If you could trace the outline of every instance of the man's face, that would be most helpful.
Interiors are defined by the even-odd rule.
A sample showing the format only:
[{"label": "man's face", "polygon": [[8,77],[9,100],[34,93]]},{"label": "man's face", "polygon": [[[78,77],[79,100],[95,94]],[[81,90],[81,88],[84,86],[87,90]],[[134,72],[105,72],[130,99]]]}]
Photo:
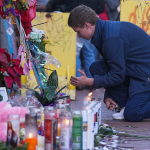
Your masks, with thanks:
[{"label": "man's face", "polygon": [[89,40],[93,37],[94,33],[92,29],[91,30],[91,25],[87,23],[86,22],[83,28],[77,27],[72,27],[74,31],[78,33],[79,38],[81,38],[81,37],[87,40]]}]

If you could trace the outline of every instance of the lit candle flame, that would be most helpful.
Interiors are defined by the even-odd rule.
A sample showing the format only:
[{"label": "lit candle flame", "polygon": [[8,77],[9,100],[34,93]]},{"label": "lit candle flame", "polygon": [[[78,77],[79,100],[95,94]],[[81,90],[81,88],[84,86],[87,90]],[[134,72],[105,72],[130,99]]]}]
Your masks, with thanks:
[{"label": "lit candle flame", "polygon": [[29,134],[29,138],[32,138],[32,134],[30,132]]},{"label": "lit candle flame", "polygon": [[66,120],[66,124],[68,125],[69,124],[69,120]]},{"label": "lit candle flame", "polygon": [[88,95],[88,97],[91,97],[93,93],[94,92],[90,92]]}]

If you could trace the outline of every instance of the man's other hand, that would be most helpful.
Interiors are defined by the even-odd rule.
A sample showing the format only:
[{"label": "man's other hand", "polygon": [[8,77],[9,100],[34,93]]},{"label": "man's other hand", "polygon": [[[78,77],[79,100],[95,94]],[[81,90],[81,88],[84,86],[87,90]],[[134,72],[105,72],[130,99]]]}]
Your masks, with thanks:
[{"label": "man's other hand", "polygon": [[111,110],[113,110],[116,106],[116,104],[112,99],[108,98],[106,100],[105,98],[105,103],[107,108]]}]

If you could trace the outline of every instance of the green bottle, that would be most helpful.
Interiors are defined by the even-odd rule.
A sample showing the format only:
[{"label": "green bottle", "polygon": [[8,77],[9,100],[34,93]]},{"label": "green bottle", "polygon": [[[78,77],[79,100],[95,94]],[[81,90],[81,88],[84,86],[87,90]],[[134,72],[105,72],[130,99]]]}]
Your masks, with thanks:
[{"label": "green bottle", "polygon": [[72,116],[73,114],[73,126],[72,130],[73,128],[72,135],[72,150],[81,150],[82,148],[82,115],[80,111],[73,111]]}]

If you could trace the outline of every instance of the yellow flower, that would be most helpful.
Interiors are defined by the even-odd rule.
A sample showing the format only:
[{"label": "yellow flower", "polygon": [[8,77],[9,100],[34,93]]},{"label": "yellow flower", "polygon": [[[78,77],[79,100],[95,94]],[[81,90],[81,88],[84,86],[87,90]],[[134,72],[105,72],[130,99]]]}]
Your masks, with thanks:
[{"label": "yellow flower", "polygon": [[21,0],[21,3],[25,4],[26,2],[27,4],[27,0]]},{"label": "yellow flower", "polygon": [[4,7],[8,8],[12,7],[12,4],[9,4]]},{"label": "yellow flower", "polygon": [[51,42],[48,40],[47,39],[46,44],[49,44]]},{"label": "yellow flower", "polygon": [[50,42],[50,41],[44,38],[43,41],[45,44],[49,44]]},{"label": "yellow flower", "polygon": [[15,22],[16,18],[12,13],[9,13],[9,17],[11,18],[11,24],[16,24],[16,20]]},{"label": "yellow flower", "polygon": [[28,1],[26,0],[21,0],[22,5],[23,5],[28,9],[29,9],[28,5]]}]

